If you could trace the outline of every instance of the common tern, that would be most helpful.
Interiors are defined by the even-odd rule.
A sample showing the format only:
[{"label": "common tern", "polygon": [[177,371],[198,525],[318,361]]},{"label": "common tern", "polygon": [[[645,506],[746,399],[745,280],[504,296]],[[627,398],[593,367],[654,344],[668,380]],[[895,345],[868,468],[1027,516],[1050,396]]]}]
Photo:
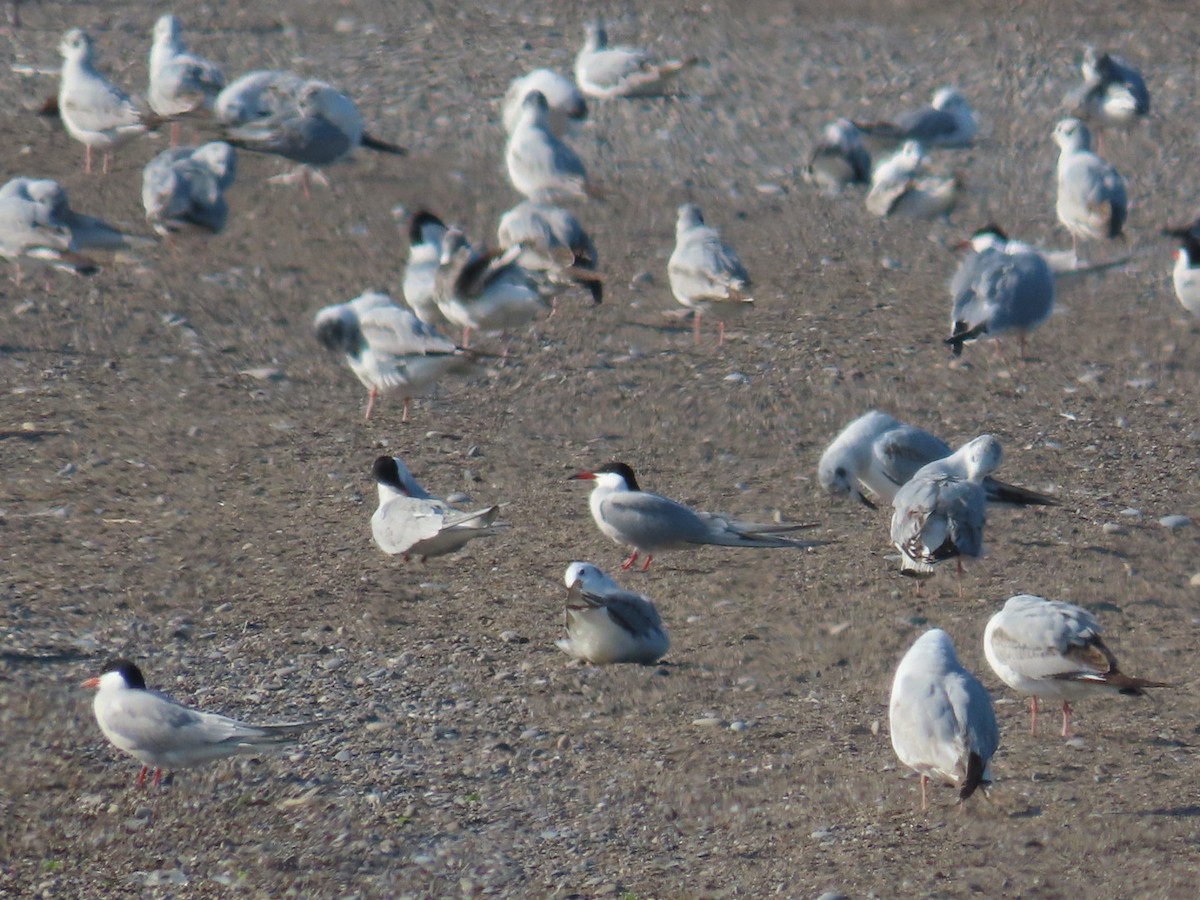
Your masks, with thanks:
[{"label": "common tern", "polygon": [[91,37],[81,29],[72,29],[64,35],[59,48],[63,58],[58,99],[58,110],[63,123],[70,136],[85,145],[85,173],[91,173],[92,151],[95,146],[104,151],[102,172],[108,174],[112,150],[146,131],[142,115],[126,93],[112,83],[95,68],[95,55]]},{"label": "common tern", "polygon": [[[951,456],[954,451],[946,442],[926,430],[902,422],[882,412],[871,410],[850,422],[826,448],[818,464],[818,481],[823,489],[835,495],[848,496],[874,509],[873,498],[890,505],[901,487],[927,464]],[[1054,498],[1000,481],[988,475],[982,483],[988,504],[1057,506],[1059,502]]]},{"label": "common tern", "polygon": [[537,69],[513,80],[502,101],[502,121],[506,133],[512,134],[521,118],[523,101],[530,91],[539,91],[546,98],[548,106],[548,127],[556,137],[562,138],[573,131],[586,120],[588,113],[586,101],[583,95],[571,80],[549,69]]},{"label": "common tern", "polygon": [[603,296],[603,276],[597,272],[598,256],[594,243],[574,214],[560,207],[524,201],[500,217],[497,238],[502,251],[520,245],[521,251],[516,261],[527,270],[545,272],[550,279],[562,285],[577,284],[587,289],[595,303],[601,303]]},{"label": "common tern", "polygon": [[1178,238],[1180,243],[1175,255],[1175,261],[1173,269],[1173,284],[1176,296],[1182,307],[1194,316],[1200,318],[1200,222],[1186,228],[1167,228],[1163,233]]},{"label": "common tern", "polygon": [[992,435],[984,435],[974,439],[946,458],[934,461],[921,468],[894,496],[891,539],[901,554],[901,573],[922,579],[931,576],[936,565],[955,558],[961,577],[961,558],[979,558],[983,552],[983,534],[986,517],[987,496],[982,485],[983,480],[998,468],[1002,458],[1002,447]]},{"label": "common tern", "polygon": [[951,283],[953,303],[951,317],[951,335],[945,342],[952,347],[955,356],[961,355],[964,343],[985,338],[998,339],[1010,332],[1016,333],[1024,357],[1026,335],[1049,319],[1055,304],[1055,277],[1043,255],[1027,245],[1009,239],[998,226],[988,225],[975,232],[969,241],[963,242],[969,251],[960,263]]},{"label": "common tern", "polygon": [[187,231],[217,234],[224,229],[228,215],[228,206],[223,192],[234,183],[236,176],[236,151],[228,143],[211,142],[196,148],[177,148],[165,150],[149,162],[143,171],[142,198],[147,220],[158,233],[165,236]]},{"label": "common tern", "polygon": [[805,548],[823,545],[825,541],[802,541],[783,534],[814,526],[803,524],[760,524],[739,521],[725,515],[697,511],[660,495],[642,491],[631,467],[622,462],[612,462],[591,471],[584,471],[571,476],[571,480],[593,481],[589,504],[594,521],[602,533],[618,544],[632,548],[632,555],[622,563],[622,571],[631,568],[642,553],[646,557],[641,571],[647,571],[655,554],[661,551],[689,548],[702,545],[759,548]]},{"label": "common tern", "polygon": [[410,248],[403,280],[403,294],[408,305],[422,322],[435,328],[443,328],[451,325],[438,308],[435,295],[436,274],[441,260],[443,238],[448,228],[435,214],[421,209],[410,218],[408,230]]},{"label": "common tern", "polygon": [[1120,237],[1126,219],[1128,207],[1124,180],[1112,165],[1091,151],[1091,133],[1080,119],[1068,118],[1058,123],[1052,135],[1060,150],[1057,166],[1057,189],[1056,214],[1059,221],[1071,233],[1073,254],[1078,260],[1078,242],[1080,238],[1090,240],[1113,239]]},{"label": "common tern", "polygon": [[694,311],[693,323],[694,343],[700,344],[701,320],[702,314],[709,313],[718,319],[718,346],[723,344],[726,319],[751,307],[754,301],[749,294],[751,286],[750,277],[734,249],[722,240],[718,230],[706,225],[699,207],[690,203],[679,206],[677,219],[675,245],[668,262],[668,275],[673,295],[680,304]]},{"label": "common tern", "polygon": [[900,762],[920,774],[922,811],[928,808],[926,789],[930,777],[950,783],[959,789],[959,803],[965,801],[980,787],[985,788],[993,782],[990,762],[999,745],[999,733],[991,698],[977,678],[959,662],[953,643],[945,631],[935,628],[926,632],[916,640],[901,660],[894,676],[889,705],[889,726],[892,745]]},{"label": "common tern", "polygon": [[1081,64],[1083,83],[1067,95],[1065,106],[1070,114],[1093,124],[1099,129],[1115,128],[1124,129],[1149,116],[1151,104],[1149,92],[1140,71],[1122,57],[1088,46],[1084,52]]},{"label": "common tern", "polygon": [[144,763],[136,784],[141,787],[150,769],[154,769],[154,785],[159,783],[163,770],[187,768],[239,754],[258,754],[288,741],[314,723],[304,722],[252,725],[219,715],[190,709],[161,693],[147,689],[143,674],[133,662],[121,659],[109,664],[102,675],[85,680],[82,686],[96,690],[93,708],[100,729],[113,745]]},{"label": "common tern", "polygon": [[978,123],[968,100],[957,88],[943,87],[936,91],[930,105],[903,113],[893,121],[856,124],[859,130],[873,139],[885,143],[898,143],[915,140],[930,148],[957,148],[970,146],[978,130]]},{"label": "common tern", "polygon": [[166,13],[158,19],[155,25],[149,63],[149,87],[147,99],[152,110],[165,119],[171,119],[171,143],[174,147],[179,141],[179,125],[176,117],[211,111],[217,97],[225,86],[225,78],[218,65],[188,52],[182,37],[182,27],[178,17]]},{"label": "common tern", "polygon": [[835,194],[848,184],[864,184],[870,182],[872,165],[870,153],[863,144],[861,133],[854,123],[842,117],[826,126],[812,151],[803,173],[806,180],[820,189]]},{"label": "common tern", "polygon": [[549,107],[545,96],[540,91],[534,90],[526,94],[522,102],[521,114],[506,144],[505,160],[510,181],[514,188],[528,199],[540,203],[556,203],[582,199],[600,194],[599,190],[589,179],[583,162],[573,149],[552,133],[549,122]]},{"label": "common tern", "polygon": [[423,560],[456,552],[474,538],[492,536],[501,532],[505,525],[496,522],[500,508],[496,505],[470,512],[462,512],[431,495],[420,486],[402,461],[398,457],[380,456],[373,465],[373,473],[378,489],[378,506],[371,519],[372,534],[377,545],[387,554],[400,555],[406,560],[414,556]]},{"label": "common tern", "polygon": [[699,61],[696,57],[659,63],[642,50],[619,46],[609,47],[607,33],[601,22],[590,22],[585,27],[585,41],[576,58],[574,70],[576,82],[583,93],[597,98],[660,96],[675,77]]},{"label": "common tern", "polygon": [[370,393],[364,418],[369,419],[380,391],[397,390],[403,397],[403,422],[410,422],[411,398],[423,395],[445,376],[453,374],[468,376],[481,373],[474,354],[459,348],[451,341],[420,321],[412,311],[398,306],[385,294],[367,292],[348,302],[326,306],[315,315],[314,328],[318,340],[328,349],[344,353],[351,368]]},{"label": "common tern", "polygon": [[1002,610],[991,617],[985,630],[984,649],[987,661],[997,676],[1012,689],[1030,696],[1031,733],[1036,734],[1038,699],[1062,702],[1062,737],[1068,737],[1072,710],[1071,702],[1098,694],[1110,693],[1143,696],[1145,688],[1171,687],[1164,683],[1131,677],[1119,671],[1116,657],[1101,638],[1101,628],[1093,615],[1081,607],[1026,594],[1010,597]]},{"label": "common tern", "polygon": [[623,590],[604,572],[590,563],[572,562],[567,568],[564,579],[568,589],[565,608],[565,626],[568,636],[555,642],[557,646],[572,657],[597,666],[618,663],[654,664],[666,653],[671,643],[655,605],[645,595]]}]

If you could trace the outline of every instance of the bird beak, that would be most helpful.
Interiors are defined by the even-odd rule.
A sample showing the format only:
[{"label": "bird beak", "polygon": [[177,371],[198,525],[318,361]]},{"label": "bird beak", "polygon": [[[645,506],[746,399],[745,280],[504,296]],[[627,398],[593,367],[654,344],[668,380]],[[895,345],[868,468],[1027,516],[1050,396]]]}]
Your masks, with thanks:
[{"label": "bird beak", "polygon": [[869,508],[873,510],[877,509],[876,504],[863,494],[858,494],[858,498],[862,504]]},{"label": "bird beak", "polygon": [[580,472],[574,475],[570,476],[568,480],[595,480],[595,474],[589,471],[584,472]]},{"label": "bird beak", "polygon": [[81,684],[82,687],[90,689],[98,689],[100,681],[99,677],[93,677],[88,679]]}]

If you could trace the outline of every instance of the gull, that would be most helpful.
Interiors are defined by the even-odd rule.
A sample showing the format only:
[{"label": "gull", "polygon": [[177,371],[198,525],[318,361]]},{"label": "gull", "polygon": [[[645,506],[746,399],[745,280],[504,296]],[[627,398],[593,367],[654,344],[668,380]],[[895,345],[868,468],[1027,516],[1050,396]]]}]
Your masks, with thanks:
[{"label": "gull", "polygon": [[548,128],[554,136],[561,138],[572,132],[586,120],[588,112],[585,98],[572,81],[551,70],[542,68],[533,71],[512,81],[502,102],[502,121],[506,133],[512,134],[521,118],[523,102],[528,93],[535,90],[543,94],[548,104]]},{"label": "gull", "polygon": [[401,555],[406,562],[410,557],[418,557],[424,562],[430,558],[457,552],[474,538],[497,535],[506,525],[495,522],[500,510],[496,505],[470,512],[462,512],[430,494],[418,484],[404,463],[397,457],[379,456],[373,466],[373,475],[377,483],[379,503],[371,519],[372,534],[376,543],[386,554]]},{"label": "gull", "polygon": [[597,187],[589,182],[584,164],[575,151],[552,133],[549,123],[549,107],[545,96],[540,91],[534,90],[526,94],[521,104],[521,114],[506,144],[505,159],[509,178],[514,188],[528,199],[541,203],[554,203],[600,196]]},{"label": "gull", "polygon": [[67,191],[56,181],[49,179],[36,179],[17,177],[0,187],[0,197],[17,196],[45,206],[49,211],[52,226],[65,228],[70,232],[74,248],[80,251],[96,251],[113,252],[126,251],[155,244],[153,239],[124,232],[104,219],[76,211],[71,208]]},{"label": "gull", "polygon": [[653,664],[666,654],[670,643],[667,633],[655,605],[645,595],[623,590],[604,572],[588,562],[572,562],[567,568],[564,579],[568,589],[564,615],[567,638],[557,640],[555,645],[574,658],[597,666],[619,663]]},{"label": "gull", "polygon": [[926,632],[916,640],[901,660],[894,676],[889,705],[889,727],[893,747],[900,762],[920,774],[922,811],[928,808],[926,789],[929,778],[937,778],[959,788],[959,803],[966,801],[980,786],[985,788],[993,782],[990,761],[999,746],[999,734],[991,698],[977,678],[959,662],[953,643],[945,631],[935,628]]},{"label": "gull", "polygon": [[931,462],[916,472],[894,496],[890,538],[901,553],[901,573],[916,578],[929,578],[937,565],[949,559],[955,559],[961,579],[963,557],[978,558],[983,554],[983,532],[986,519],[987,496],[981,481],[997,469],[1002,459],[1002,447],[992,435],[983,435],[972,440],[948,457]]},{"label": "gull", "polygon": [[595,303],[601,303],[603,295],[602,276],[596,272],[598,257],[594,243],[579,221],[571,212],[556,206],[524,201],[501,216],[497,236],[501,251],[519,245],[522,250],[516,261],[528,270],[544,272],[553,281],[561,285],[579,284],[589,291]]},{"label": "gull", "polygon": [[1058,220],[1072,234],[1072,253],[1078,261],[1078,242],[1080,238],[1094,240],[1119,238],[1127,215],[1127,201],[1124,180],[1112,165],[1091,151],[1091,135],[1086,125],[1078,119],[1068,118],[1058,123],[1053,133],[1054,140],[1060,149],[1057,171],[1057,191],[1056,212]]},{"label": "gull", "polygon": [[1085,49],[1081,65],[1084,82],[1067,95],[1065,105],[1070,114],[1086,121],[1094,122],[1099,129],[1112,128],[1126,128],[1147,117],[1150,111],[1150,96],[1141,72],[1121,57],[1088,45]]},{"label": "gull", "polygon": [[[884,503],[891,504],[900,488],[927,464],[950,457],[954,452],[947,443],[928,431],[902,422],[883,412],[870,410],[847,425],[825,450],[818,465],[818,480],[822,488],[831,494],[848,496],[874,509],[873,497]],[[988,476],[983,479],[982,485],[989,504],[1058,506],[1059,502],[1051,497],[1009,484]]]},{"label": "gull", "polygon": [[1169,228],[1164,230],[1164,234],[1179,238],[1180,245],[1175,254],[1175,262],[1173,270],[1173,283],[1176,296],[1180,304],[1192,315],[1200,318],[1200,221],[1187,228]]},{"label": "gull", "polygon": [[856,125],[863,133],[878,140],[895,143],[911,140],[919,141],[927,147],[958,148],[970,146],[978,130],[976,118],[966,97],[954,87],[941,87],[933,96],[931,105],[904,113],[891,122],[864,123]]},{"label": "gull", "polygon": [[437,216],[427,210],[420,210],[411,217],[408,230],[410,247],[402,288],[406,302],[420,320],[431,327],[442,328],[451,325],[438,308],[435,296],[436,274],[441,260],[443,239],[448,227]]},{"label": "gull", "polygon": [[190,709],[161,693],[147,689],[143,674],[133,662],[121,659],[109,664],[102,675],[86,680],[81,686],[96,690],[93,708],[99,727],[111,744],[144,763],[136,784],[141,786],[151,768],[155,769],[154,784],[159,784],[163,770],[186,768],[240,754],[256,754],[284,743],[314,723],[296,722],[260,725],[244,723],[221,715]]},{"label": "gull", "polygon": [[96,263],[81,252],[78,243],[69,228],[54,221],[53,210],[47,205],[16,193],[0,198],[0,255],[12,262],[14,283],[19,287],[22,280],[22,261],[30,261],[82,275],[91,275],[98,271]]},{"label": "gull", "polygon": [[699,61],[696,57],[658,63],[642,50],[625,47],[609,47],[606,30],[600,22],[590,22],[585,27],[585,42],[575,60],[575,78],[580,90],[586,95],[603,99],[618,97],[640,97],[661,95],[670,82],[681,72]]},{"label": "gull", "polygon": [[236,179],[236,150],[225,142],[211,142],[196,148],[178,148],[165,150],[149,162],[143,171],[142,199],[147,219],[158,234],[168,236],[183,231],[195,231],[213,234],[221,233],[226,223],[229,209],[223,193]]},{"label": "gull", "polygon": [[912,178],[924,171],[927,164],[927,158],[923,147],[919,141],[911,140],[903,142],[892,155],[879,161],[869,177],[872,188],[881,187],[898,181],[902,182]]},{"label": "gull", "polygon": [[951,317],[951,336],[944,342],[952,347],[955,356],[961,355],[964,344],[985,337],[997,339],[1009,332],[1017,333],[1022,357],[1024,358],[1026,335],[1049,319],[1055,304],[1055,276],[1043,255],[1026,244],[1008,240],[1007,236],[997,225],[986,225],[959,246],[968,247],[969,252],[959,265],[951,283],[953,302]]},{"label": "gull", "polygon": [[1031,733],[1036,735],[1038,699],[1044,699],[1062,702],[1062,737],[1068,737],[1072,710],[1071,702],[1097,694],[1111,693],[1144,696],[1144,688],[1171,687],[1167,684],[1128,676],[1119,671],[1116,658],[1101,638],[1101,628],[1093,615],[1082,607],[1025,594],[1010,597],[1003,609],[991,617],[985,630],[984,648],[987,661],[997,676],[1013,690],[1030,695]]},{"label": "gull", "polygon": [[398,306],[385,294],[369,291],[348,302],[327,306],[317,313],[314,322],[315,333],[321,344],[331,350],[343,352],[352,370],[370,393],[364,418],[369,419],[380,391],[398,390],[403,398],[403,423],[409,423],[411,399],[424,394],[445,376],[452,374],[469,376],[481,373],[475,355],[457,347],[452,342],[419,320],[412,311]]},{"label": "gull", "polygon": [[71,137],[85,145],[85,173],[90,173],[93,146],[104,150],[102,172],[108,174],[112,150],[146,131],[141,114],[124,91],[114,85],[95,69],[93,43],[87,32],[73,28],[66,33],[59,47],[63,60],[58,98],[58,110],[64,125]]},{"label": "gull", "polygon": [[147,97],[151,110],[166,119],[171,119],[171,145],[176,146],[179,138],[179,124],[176,117],[211,111],[217,97],[225,86],[225,79],[221,70],[216,64],[188,52],[181,35],[182,28],[179,19],[171,14],[163,14],[155,24],[149,63],[149,88]]},{"label": "gull", "polygon": [[683,204],[678,210],[675,247],[668,261],[668,275],[673,295],[680,304],[694,310],[693,327],[695,345],[700,343],[701,318],[704,313],[712,313],[718,320],[718,346],[723,345],[726,317],[748,309],[754,302],[748,292],[751,286],[750,278],[735,250],[723,241],[717,229],[705,225],[700,208],[694,204]]},{"label": "gull", "polygon": [[487,332],[506,331],[532,321],[538,313],[551,308],[548,298],[558,290],[515,262],[521,251],[520,245],[503,252],[482,251],[471,246],[460,228],[453,226],[443,236],[440,264],[435,277],[434,296],[439,309],[448,321],[463,329],[462,345],[469,348],[470,333],[474,330]]},{"label": "gull", "polygon": [[965,190],[965,181],[959,174],[948,177],[925,173],[927,161],[922,145],[916,140],[905,141],[893,156],[881,162],[872,174],[871,186],[865,201],[868,211],[880,217],[906,217],[926,220],[948,215],[954,209]]},{"label": "gull", "polygon": [[840,118],[825,127],[820,138],[814,147],[803,173],[806,180],[821,189],[831,193],[838,193],[846,184],[864,184],[870,182],[872,165],[869,150],[863,145],[861,133],[855,124],[848,119]]},{"label": "gull", "polygon": [[618,544],[632,548],[632,555],[622,563],[622,571],[631,568],[643,552],[646,557],[641,571],[648,569],[656,552],[705,545],[759,548],[806,548],[823,545],[825,541],[802,541],[783,534],[814,526],[804,524],[762,524],[738,521],[726,515],[695,511],[684,505],[659,495],[642,491],[631,467],[622,462],[612,462],[594,470],[577,473],[569,480],[588,480],[594,483],[589,500],[589,506],[594,520],[602,533]]}]

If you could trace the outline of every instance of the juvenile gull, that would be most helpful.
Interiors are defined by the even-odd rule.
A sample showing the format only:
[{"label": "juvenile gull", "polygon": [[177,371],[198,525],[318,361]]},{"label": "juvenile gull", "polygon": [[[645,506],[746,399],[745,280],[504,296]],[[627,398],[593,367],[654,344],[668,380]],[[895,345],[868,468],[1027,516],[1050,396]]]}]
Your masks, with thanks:
[{"label": "juvenile gull", "polygon": [[679,303],[694,311],[693,327],[695,344],[700,344],[701,316],[708,312],[718,319],[718,346],[723,344],[726,318],[749,308],[754,302],[749,292],[751,285],[750,278],[735,250],[723,241],[717,229],[705,225],[700,208],[694,204],[683,204],[678,210],[675,247],[668,261],[668,275],[673,294]]},{"label": "juvenile gull", "polygon": [[163,770],[187,768],[239,754],[258,754],[287,742],[313,723],[304,722],[252,725],[216,714],[190,709],[161,693],[147,689],[143,675],[135,664],[127,660],[116,660],[108,665],[101,676],[88,679],[81,686],[97,690],[93,708],[98,725],[111,744],[144,763],[136,784],[141,787],[150,769],[154,769],[154,784],[159,784]]},{"label": "juvenile gull", "polygon": [[516,190],[530,200],[541,203],[556,203],[598,196],[598,189],[589,182],[585,166],[575,151],[552,133],[549,123],[549,108],[545,96],[535,89],[525,95],[518,121],[510,135],[505,152],[505,160],[510,181]]},{"label": "juvenile gull", "polygon": [[618,663],[654,664],[668,651],[670,642],[658,611],[649,598],[637,593],[623,590],[605,573],[591,563],[573,562],[567,568],[564,579],[568,589],[564,615],[567,637],[556,641],[557,646],[572,657],[597,666]]},{"label": "juvenile gull", "polygon": [[606,30],[600,22],[590,22],[585,27],[585,42],[575,60],[575,76],[579,89],[586,95],[604,99],[618,97],[636,97],[661,95],[672,80],[680,73],[698,61],[696,57],[659,63],[642,50],[625,47],[610,47]]},{"label": "juvenile gull", "polygon": [[[882,412],[870,410],[847,425],[824,451],[818,466],[818,481],[823,489],[835,495],[849,496],[874,509],[873,496],[882,503],[891,504],[900,488],[927,464],[951,456],[954,451],[946,442],[925,430],[902,422]],[[989,503],[1021,506],[1034,505],[1057,506],[1058,501],[1048,496],[1008,484],[989,476],[983,479],[982,485]]]},{"label": "juvenile gull", "polygon": [[112,150],[146,131],[141,114],[124,91],[114,85],[95,69],[93,42],[88,33],[74,28],[64,35],[59,48],[63,58],[58,100],[58,110],[64,125],[71,137],[85,145],[85,173],[90,173],[93,146],[104,150],[102,172],[108,174]]},{"label": "juvenile gull", "polygon": [[422,396],[446,376],[453,374],[468,376],[482,373],[473,353],[457,348],[454,343],[420,321],[411,310],[399,307],[386,294],[367,292],[348,302],[326,306],[315,315],[314,327],[317,338],[328,349],[344,353],[352,370],[370,393],[364,419],[369,419],[379,393],[392,390],[400,392],[403,398],[403,423],[409,422],[412,397]]},{"label": "juvenile gull", "polygon": [[632,548],[632,554],[622,565],[623,571],[631,568],[643,552],[646,557],[641,571],[648,569],[655,553],[704,545],[758,548],[804,548],[818,546],[828,542],[797,540],[784,534],[814,526],[801,524],[763,524],[742,522],[724,515],[697,511],[660,495],[642,491],[630,466],[620,461],[571,476],[571,480],[586,480],[594,482],[588,503],[594,520],[600,531],[616,543]]},{"label": "juvenile gull", "polygon": [[1124,180],[1113,166],[1091,151],[1091,135],[1086,125],[1078,119],[1068,118],[1058,123],[1053,133],[1054,140],[1060,149],[1057,171],[1056,217],[1072,235],[1072,253],[1078,261],[1078,242],[1080,238],[1090,240],[1115,239],[1121,236],[1127,213],[1127,201]]},{"label": "juvenile gull", "polygon": [[147,219],[158,233],[166,236],[188,231],[216,234],[224,229],[228,215],[228,206],[223,192],[233,184],[236,177],[236,151],[226,142],[211,142],[196,148],[178,148],[165,150],[149,162],[143,171],[142,200]]},{"label": "juvenile gull", "polygon": [[585,97],[571,80],[549,69],[537,69],[513,80],[508,89],[502,102],[502,121],[506,133],[512,134],[521,118],[524,98],[532,91],[539,91],[546,98],[548,106],[548,128],[559,139],[572,132],[586,120],[588,112]]},{"label": "juvenile gull", "polygon": [[987,661],[997,676],[1012,689],[1030,696],[1031,733],[1036,734],[1038,699],[1062,702],[1062,737],[1068,737],[1073,701],[1104,693],[1144,696],[1144,688],[1171,686],[1164,683],[1131,677],[1119,671],[1116,658],[1101,638],[1101,628],[1093,615],[1081,607],[1026,594],[1010,597],[1002,610],[991,617],[985,630],[984,648]]},{"label": "juvenile gull", "polygon": [[894,677],[889,704],[889,726],[892,745],[900,761],[920,775],[922,811],[928,808],[926,786],[931,777],[959,787],[959,803],[965,801],[980,787],[986,788],[993,780],[989,762],[999,746],[999,733],[990,696],[975,676],[959,662],[952,641],[944,631],[935,628],[928,631],[916,640],[899,663]]},{"label": "juvenile gull", "polygon": [[516,261],[528,270],[544,272],[551,280],[563,285],[577,284],[587,289],[595,303],[601,303],[603,295],[602,275],[597,272],[598,256],[594,243],[574,214],[560,207],[525,201],[502,215],[498,227],[498,242],[502,251],[520,245],[521,251]]},{"label": "juvenile gull", "polygon": [[188,52],[181,35],[181,23],[173,14],[165,14],[158,19],[155,25],[149,63],[149,88],[147,98],[152,111],[165,119],[171,119],[171,145],[177,145],[179,137],[179,124],[176,117],[203,112],[210,112],[217,97],[225,86],[225,79],[221,70],[216,64]]},{"label": "juvenile gull", "polygon": [[459,511],[423,489],[398,457],[379,456],[372,467],[378,490],[378,505],[371,519],[372,534],[376,543],[385,553],[402,556],[405,561],[414,556],[423,560],[456,552],[474,538],[497,535],[506,526],[496,522],[500,507],[495,505],[470,512]]}]

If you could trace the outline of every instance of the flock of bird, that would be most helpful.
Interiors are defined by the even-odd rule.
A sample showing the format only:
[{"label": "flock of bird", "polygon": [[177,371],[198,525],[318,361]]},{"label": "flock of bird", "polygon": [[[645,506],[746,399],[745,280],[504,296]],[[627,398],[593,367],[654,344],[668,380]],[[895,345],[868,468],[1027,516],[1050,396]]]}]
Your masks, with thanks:
[{"label": "flock of bird", "polygon": [[[575,214],[562,206],[606,194],[567,141],[587,115],[587,100],[661,95],[696,59],[657,62],[642,51],[610,46],[602,25],[588,24],[572,80],[543,68],[514,80],[501,104],[508,180],[524,199],[500,219],[495,250],[471,242],[461,228],[420,209],[409,221],[410,254],[403,281],[404,305],[374,291],[318,311],[313,325],[320,344],[342,353],[368,392],[367,419],[384,391],[400,394],[407,423],[412,402],[448,376],[480,377],[489,355],[469,346],[472,333],[510,333],[553,309],[558,294],[579,287],[600,304],[604,281],[595,244]],[[328,83],[273,69],[251,72],[227,85],[219,67],[186,51],[178,19],[165,14],[154,26],[147,111],[99,72],[91,37],[77,28],[66,33],[56,110],[69,135],[85,145],[85,173],[99,150],[107,174],[112,151],[163,123],[171,125],[171,146],[145,165],[142,194],[147,221],[159,236],[222,231],[230,214],[224,195],[236,178],[238,148],[293,160],[306,196],[319,171],[361,147],[398,155],[404,149],[369,135],[352,100]],[[1149,94],[1137,69],[1115,55],[1087,48],[1082,83],[1067,99],[1074,116],[1058,123],[1053,136],[1060,149],[1056,213],[1074,242],[1067,265],[989,225],[962,243],[965,254],[952,280],[950,347],[1015,334],[1021,342],[1053,312],[1056,279],[1079,267],[1079,241],[1120,237],[1128,202],[1120,174],[1092,149],[1088,121],[1105,131],[1128,127],[1149,112]],[[981,556],[989,506],[1056,506],[1055,498],[995,479],[1003,451],[994,436],[982,434],[955,450],[933,434],[873,410],[854,420],[827,446],[817,469],[822,489],[871,505],[892,504],[891,534],[904,574],[923,579],[948,560],[961,561]],[[962,192],[962,177],[929,172],[929,150],[971,146],[979,126],[964,94],[942,87],[930,106],[878,124],[839,119],[826,128],[805,169],[806,178],[828,192],[868,183],[867,209],[878,216],[947,216]],[[915,641],[895,672],[890,707],[891,741],[900,760],[921,775],[922,807],[930,776],[956,785],[963,800],[991,780],[990,761],[1000,741],[989,693],[960,663],[948,635],[935,628]],[[1093,616],[1081,607],[1020,594],[990,619],[984,634],[985,657],[1002,682],[1030,697],[1034,730],[1039,698],[1062,702],[1064,737],[1070,726],[1071,701],[1102,692],[1134,694],[1166,685],[1122,674]],[[252,725],[192,710],[148,688],[136,664],[121,659],[84,685],[97,690],[93,711],[106,738],[144,764],[138,784],[149,774],[268,747],[293,737],[311,723]],[[622,570],[642,559],[644,572],[658,553],[706,545],[747,548],[816,548],[824,543],[794,536],[808,524],[743,522],[724,514],[702,512],[641,488],[630,465],[615,461],[572,477],[592,484],[589,506],[598,530],[630,552]],[[90,252],[131,249],[151,242],[72,209],[60,184],[20,177],[0,188],[0,252],[14,263],[45,263],[84,275],[98,270]],[[566,569],[565,631],[557,646],[585,664],[656,663],[671,646],[665,624],[649,597],[627,590],[591,563],[573,562]],[[426,559],[456,552],[472,540],[502,533],[498,505],[464,512],[424,490],[399,457],[381,456],[372,467],[380,498],[370,523],[375,543],[387,554]],[[694,341],[700,344],[702,316],[716,318],[721,344],[727,320],[752,306],[751,279],[736,252],[690,203],[680,206],[667,276],[675,299],[693,312]],[[1176,293],[1185,308],[1200,316],[1200,224],[1170,231],[1181,243],[1175,274]],[[218,127],[222,139],[180,148],[181,119]],[[899,149],[873,168],[867,142]],[[448,327],[462,330],[458,344],[441,333]]]}]

